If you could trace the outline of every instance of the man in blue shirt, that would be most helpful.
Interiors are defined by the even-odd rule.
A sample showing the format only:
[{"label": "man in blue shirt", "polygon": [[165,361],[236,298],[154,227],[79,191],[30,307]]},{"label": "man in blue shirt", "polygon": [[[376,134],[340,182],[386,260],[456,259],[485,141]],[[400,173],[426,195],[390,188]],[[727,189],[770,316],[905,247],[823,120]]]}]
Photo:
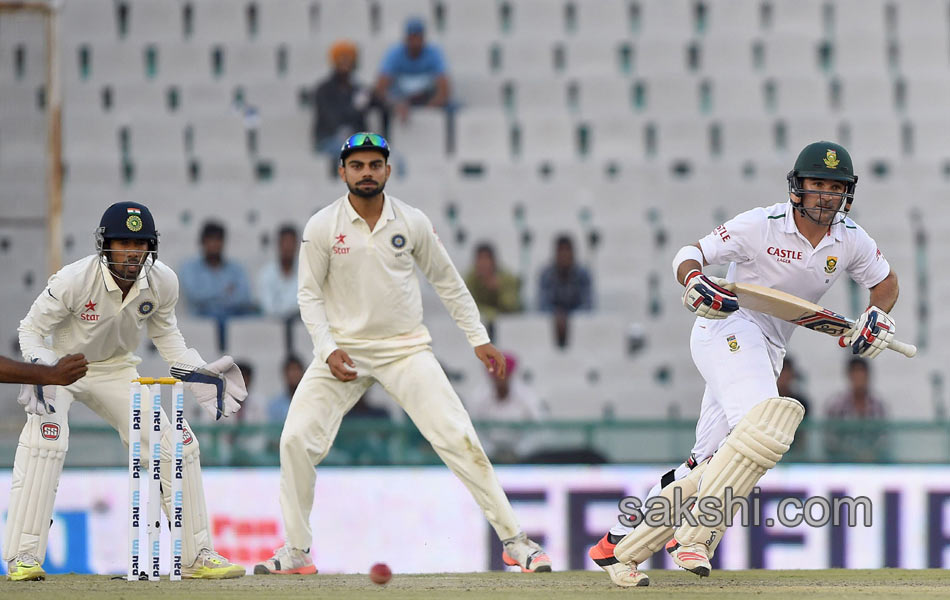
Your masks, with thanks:
[{"label": "man in blue shirt", "polygon": [[203,225],[200,240],[203,255],[189,260],[183,264],[179,272],[180,286],[190,312],[198,316],[218,318],[222,320],[228,317],[256,313],[257,309],[253,302],[248,278],[244,269],[239,263],[225,259],[223,253],[225,237],[224,227],[218,223],[209,221]]},{"label": "man in blue shirt", "polygon": [[440,49],[425,42],[425,24],[420,18],[410,18],[407,22],[405,40],[393,46],[387,53],[382,62],[376,86],[376,95],[388,106],[393,106],[399,119],[407,120],[410,106],[446,107],[449,103],[450,90],[445,60]]}]

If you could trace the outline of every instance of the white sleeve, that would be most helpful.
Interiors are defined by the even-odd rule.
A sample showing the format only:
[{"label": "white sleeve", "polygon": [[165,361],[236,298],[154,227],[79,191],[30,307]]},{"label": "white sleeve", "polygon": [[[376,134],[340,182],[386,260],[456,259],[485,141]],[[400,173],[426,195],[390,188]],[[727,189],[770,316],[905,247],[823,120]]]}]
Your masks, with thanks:
[{"label": "white sleeve", "polygon": [[872,288],[885,279],[890,272],[890,265],[879,249],[876,243],[864,229],[855,224],[849,224],[846,229],[852,234],[855,241],[852,259],[847,266],[847,270],[851,278],[860,285],[866,288]]},{"label": "white sleeve", "polygon": [[331,334],[325,308],[325,301],[322,288],[326,281],[329,265],[329,249],[326,244],[327,238],[315,218],[311,218],[304,230],[298,263],[298,301],[301,317],[313,341],[315,355],[323,364],[338,347]]},{"label": "white sleeve", "polygon": [[188,347],[178,327],[175,310],[179,296],[179,284],[177,276],[170,268],[165,267],[160,270],[153,269],[154,281],[157,286],[156,300],[158,305],[148,319],[147,326],[148,335],[156,347],[165,362],[172,365],[178,362],[199,366],[204,365],[206,361],[201,357],[197,350]]},{"label": "white sleeve", "polygon": [[764,223],[767,216],[763,208],[757,208],[742,213],[716,228],[709,234],[698,241],[706,262],[711,265],[721,265],[734,262],[739,263],[750,261],[762,243],[766,234]]},{"label": "white sleeve", "polygon": [[474,347],[489,343],[490,339],[484,326],[480,320],[480,315],[476,304],[459,273],[452,262],[427,216],[416,209],[416,217],[413,222],[413,258],[435,290],[455,322],[465,334],[470,344]]},{"label": "white sleeve", "polygon": [[71,295],[64,277],[59,271],[49,279],[47,287],[35,300],[26,316],[20,323],[18,330],[21,352],[26,360],[31,360],[35,357],[40,357],[47,363],[52,351],[45,342],[45,338],[52,334],[53,330],[71,314]]}]

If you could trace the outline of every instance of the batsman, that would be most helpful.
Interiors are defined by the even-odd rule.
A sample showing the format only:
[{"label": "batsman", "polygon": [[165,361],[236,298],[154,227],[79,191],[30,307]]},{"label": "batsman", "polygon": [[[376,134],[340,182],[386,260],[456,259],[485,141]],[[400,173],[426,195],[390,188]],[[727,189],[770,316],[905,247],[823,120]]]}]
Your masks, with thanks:
[{"label": "batsman", "polygon": [[[148,207],[132,202],[119,202],[105,210],[95,234],[97,252],[65,267],[52,276],[19,326],[19,341],[24,357],[32,363],[53,365],[68,355],[82,353],[89,362],[84,377],[67,385],[23,385],[18,399],[28,413],[15,456],[8,515],[3,540],[3,556],[11,580],[44,580],[43,568],[57,487],[68,447],[68,412],[73,401],[81,401],[116,430],[127,446],[131,380],[139,377],[136,366],[141,360],[133,354],[145,330],[165,361],[174,367],[173,374],[185,380],[199,403],[219,419],[239,410],[246,394],[240,371],[228,355],[207,365],[195,349],[187,347],[177,324],[175,309],[178,298],[178,279],[173,270],[157,259],[159,235]],[[213,551],[202,482],[198,443],[186,422],[183,474],[183,578],[216,579],[241,577],[246,571]],[[162,414],[161,473],[164,511],[169,515],[171,498],[171,426],[163,410]],[[208,373],[214,373],[217,385],[207,385]]]},{"label": "batsman", "polygon": [[[691,357],[706,382],[694,446],[688,461],[664,475],[649,495],[672,499],[677,489],[682,498],[698,497],[690,512],[697,522],[687,519],[652,527],[649,519],[629,528],[618,522],[590,551],[591,558],[608,573],[616,584],[626,587],[649,585],[647,576],[637,566],[664,546],[677,565],[700,576],[710,575],[710,563],[726,529],[725,514],[716,525],[707,526],[699,519],[701,506],[721,505],[729,491],[734,498],[747,497],[763,475],[785,455],[805,412],[798,400],[779,396],[776,382],[794,324],[740,307],[738,299],[724,284],[738,281],[776,288],[816,303],[844,273],[870,291],[869,306],[843,340],[855,355],[876,358],[892,341],[896,327],[889,313],[898,299],[898,279],[872,238],[849,217],[857,181],[849,152],[838,143],[819,141],[804,147],[787,176],[789,200],[741,213],[698,241],[679,250],[672,263],[675,280],[686,288],[682,297],[686,308],[697,315],[690,338]],[[729,264],[725,280],[704,274],[703,266]]]}]

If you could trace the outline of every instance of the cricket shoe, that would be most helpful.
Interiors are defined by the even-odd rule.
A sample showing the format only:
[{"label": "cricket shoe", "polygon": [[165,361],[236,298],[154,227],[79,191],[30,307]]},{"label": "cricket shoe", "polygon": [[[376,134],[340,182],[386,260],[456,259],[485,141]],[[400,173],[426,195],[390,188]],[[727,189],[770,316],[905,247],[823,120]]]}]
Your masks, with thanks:
[{"label": "cricket shoe", "polygon": [[538,544],[527,538],[526,533],[522,532],[520,534],[503,542],[504,550],[502,556],[503,562],[509,566],[519,566],[522,572],[552,572],[551,560]]},{"label": "cricket shoe", "polygon": [[595,545],[591,547],[588,553],[592,560],[607,573],[615,584],[622,587],[640,587],[649,585],[649,579],[647,575],[637,570],[637,564],[632,562],[628,563],[621,563],[613,554],[617,543],[611,541],[612,535],[608,533]]},{"label": "cricket shoe", "polygon": [[275,574],[292,574],[309,575],[316,574],[317,570],[313,563],[309,552],[286,545],[276,550],[273,557],[254,566],[254,574],[258,575]]},{"label": "cricket shoe", "polygon": [[8,562],[8,571],[7,578],[12,581],[36,581],[45,580],[46,574],[40,563],[35,556],[29,553],[21,553]]},{"label": "cricket shoe", "polygon": [[711,569],[711,565],[708,558],[707,549],[705,545],[701,543],[697,543],[688,545],[680,545],[674,538],[666,544],[666,549],[677,565],[686,570],[703,577],[709,576]]},{"label": "cricket shoe", "polygon": [[204,548],[199,553],[193,564],[189,567],[182,567],[182,579],[230,579],[242,577],[247,573],[243,566],[234,564],[224,557],[210,549]]}]

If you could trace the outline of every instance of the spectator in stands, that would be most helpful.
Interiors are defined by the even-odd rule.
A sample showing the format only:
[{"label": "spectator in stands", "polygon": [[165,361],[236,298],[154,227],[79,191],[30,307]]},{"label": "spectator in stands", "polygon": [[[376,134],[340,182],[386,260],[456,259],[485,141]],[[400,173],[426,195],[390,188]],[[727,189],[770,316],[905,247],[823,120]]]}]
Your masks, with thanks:
[{"label": "spectator in stands", "polygon": [[[255,431],[250,433],[238,431],[226,434],[230,451],[230,458],[224,462],[233,466],[237,466],[261,464],[262,460],[266,459],[266,451],[268,444],[267,433],[260,431]],[[267,422],[266,406],[260,402],[256,394],[252,390],[254,370],[251,364],[244,360],[235,362],[241,371],[248,394],[242,405],[242,410],[234,416],[241,415],[236,419],[236,424],[243,425],[259,425]]]},{"label": "spectator in stands", "polygon": [[371,90],[354,81],[353,73],[358,63],[358,48],[353,42],[346,40],[339,40],[330,47],[329,54],[332,71],[326,79],[319,83],[316,89],[313,103],[315,111],[313,130],[314,146],[320,152],[330,156],[331,176],[336,177],[340,149],[347,137],[355,131],[367,130],[366,119],[368,113],[376,104],[373,99]]},{"label": "spectator in stands", "polygon": [[408,120],[410,106],[449,107],[450,91],[446,62],[440,49],[425,41],[425,25],[422,19],[414,17],[407,21],[405,39],[389,49],[381,64],[379,76],[375,88],[376,97],[385,105],[395,111],[397,117],[404,121]]},{"label": "spectator in stands", "polygon": [[555,254],[553,262],[541,272],[539,291],[539,310],[554,314],[555,340],[558,347],[565,347],[568,342],[568,315],[575,311],[587,311],[592,309],[593,305],[592,281],[589,272],[575,262],[573,241],[569,235],[563,234],[557,237],[555,244]]},{"label": "spectator in stands", "polygon": [[224,226],[217,222],[209,221],[204,224],[200,236],[201,256],[186,261],[179,271],[180,287],[189,309],[195,315],[223,320],[229,317],[256,313],[257,309],[252,298],[250,285],[244,268],[235,261],[227,260],[224,256],[224,248],[226,235]]},{"label": "spectator in stands", "polygon": [[494,338],[493,323],[498,314],[519,312],[523,309],[520,294],[520,279],[497,266],[494,248],[491,243],[483,242],[476,247],[473,267],[465,277],[465,282],[477,305],[483,322],[488,330],[490,337]]},{"label": "spectator in stands", "polygon": [[[794,398],[800,402],[805,409],[805,415],[802,422],[810,421],[809,407],[810,402],[802,388],[800,375],[793,357],[786,355],[783,362],[782,370],[776,382],[779,396]],[[796,452],[799,456],[805,452],[808,427],[799,426],[789,452]]]},{"label": "spectator in stands", "polygon": [[[507,368],[504,378],[489,376],[485,386],[472,395],[466,407],[474,421],[503,421],[515,423],[536,422],[544,419],[544,411],[541,403],[534,391],[521,378],[515,377],[517,366],[517,359],[512,353],[504,353]],[[516,463],[535,450],[537,437],[520,429],[494,426],[490,428],[478,427],[478,435],[486,452],[493,462]]]},{"label": "spectator in stands", "polygon": [[285,224],[279,228],[277,236],[277,260],[270,262],[261,269],[258,276],[258,295],[262,312],[267,316],[285,319],[299,317],[299,308],[297,302],[297,268],[296,261],[299,248],[299,238],[297,230],[293,225]]},{"label": "spectator in stands", "polygon": [[271,423],[283,423],[286,419],[291,400],[304,374],[305,368],[300,359],[296,356],[291,354],[286,357],[282,369],[284,385],[284,390],[280,393],[272,398],[268,405],[268,418]]},{"label": "spectator in stands", "polygon": [[[827,416],[830,422],[825,437],[825,444],[829,460],[840,461],[874,462],[888,459],[889,454],[887,438],[882,423],[887,417],[885,405],[870,388],[870,366],[868,360],[855,356],[848,361],[846,370],[849,388],[831,398],[828,403]],[[837,427],[832,421],[839,421]]]}]

